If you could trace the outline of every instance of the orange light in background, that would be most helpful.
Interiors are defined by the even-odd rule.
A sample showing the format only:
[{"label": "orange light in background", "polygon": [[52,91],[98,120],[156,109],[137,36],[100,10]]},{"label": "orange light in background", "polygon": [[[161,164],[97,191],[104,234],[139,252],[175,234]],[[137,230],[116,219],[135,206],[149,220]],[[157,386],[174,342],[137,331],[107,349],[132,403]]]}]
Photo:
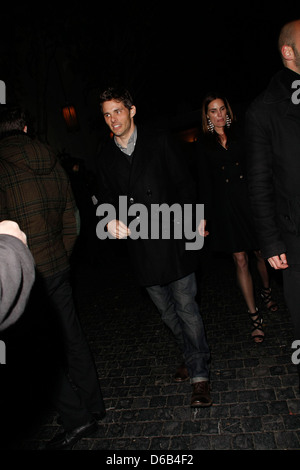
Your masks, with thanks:
[{"label": "orange light in background", "polygon": [[196,141],[198,136],[199,130],[198,128],[192,128],[190,129],[189,129],[179,132],[179,136],[182,140],[186,142],[191,143]]},{"label": "orange light in background", "polygon": [[79,129],[79,125],[78,123],[76,111],[73,105],[66,105],[62,110],[64,120],[65,120],[67,127],[68,131],[75,131]]}]

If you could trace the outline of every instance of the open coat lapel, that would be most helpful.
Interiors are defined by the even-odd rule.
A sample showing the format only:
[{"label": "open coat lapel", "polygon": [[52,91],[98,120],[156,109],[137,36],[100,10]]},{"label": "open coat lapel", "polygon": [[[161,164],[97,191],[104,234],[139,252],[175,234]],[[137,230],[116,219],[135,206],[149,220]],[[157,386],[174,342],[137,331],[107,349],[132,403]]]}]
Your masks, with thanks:
[{"label": "open coat lapel", "polygon": [[151,148],[152,144],[147,136],[139,126],[137,134],[137,140],[133,157],[133,162],[132,160],[128,190],[130,194],[137,182],[141,176],[146,170],[148,165],[152,159],[153,151]]}]

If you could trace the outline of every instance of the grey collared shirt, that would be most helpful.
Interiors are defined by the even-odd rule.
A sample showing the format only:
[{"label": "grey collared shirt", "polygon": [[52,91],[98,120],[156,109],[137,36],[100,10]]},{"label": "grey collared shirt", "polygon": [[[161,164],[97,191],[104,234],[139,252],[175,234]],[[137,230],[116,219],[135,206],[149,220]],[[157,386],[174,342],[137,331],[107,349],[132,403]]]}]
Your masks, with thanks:
[{"label": "grey collared shirt", "polygon": [[117,142],[116,137],[114,137],[114,141],[120,150],[128,156],[131,156],[135,148],[137,137],[137,128],[135,125],[134,130],[128,141],[127,146],[128,147],[123,147]]}]

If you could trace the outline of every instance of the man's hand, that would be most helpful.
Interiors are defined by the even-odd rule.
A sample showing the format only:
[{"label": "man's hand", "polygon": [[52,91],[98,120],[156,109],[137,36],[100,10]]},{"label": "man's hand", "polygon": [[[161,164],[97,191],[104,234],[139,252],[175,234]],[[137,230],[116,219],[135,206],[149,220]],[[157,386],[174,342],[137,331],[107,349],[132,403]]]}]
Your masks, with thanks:
[{"label": "man's hand", "polygon": [[115,219],[111,221],[107,224],[107,226],[108,232],[115,238],[120,239],[128,237],[131,233],[127,226],[121,221]]},{"label": "man's hand", "polygon": [[26,245],[27,245],[27,238],[24,232],[20,230],[19,226],[16,222],[8,220],[3,220],[5,221],[0,222],[0,234],[7,234],[15,237],[19,239]]},{"label": "man's hand", "polygon": [[198,229],[199,235],[205,237],[209,235],[209,232],[205,230],[206,226],[206,220],[204,219],[202,219],[199,224]]},{"label": "man's hand", "polygon": [[271,267],[277,270],[280,269],[284,269],[288,268],[288,265],[286,255],[287,254],[283,253],[279,255],[278,255],[268,258],[268,261]]}]

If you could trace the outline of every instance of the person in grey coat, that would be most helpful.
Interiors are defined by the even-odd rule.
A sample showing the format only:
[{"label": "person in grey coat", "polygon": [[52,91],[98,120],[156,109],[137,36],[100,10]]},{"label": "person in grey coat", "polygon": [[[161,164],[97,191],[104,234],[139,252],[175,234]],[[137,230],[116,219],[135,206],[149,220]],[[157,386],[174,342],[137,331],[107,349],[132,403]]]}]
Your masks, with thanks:
[{"label": "person in grey coat", "polygon": [[7,329],[16,322],[20,318],[24,311],[35,279],[35,265],[33,257],[27,245],[27,237],[16,222],[8,220],[0,222],[0,332]]},{"label": "person in grey coat", "polygon": [[290,313],[294,327],[296,340],[300,340],[300,99],[300,19],[285,24],[280,32],[278,44],[284,68],[275,74],[266,90],[254,100],[247,111],[246,119],[248,152],[248,174],[249,190],[256,230],[259,237],[261,252],[275,270],[282,270],[285,300]]}]

